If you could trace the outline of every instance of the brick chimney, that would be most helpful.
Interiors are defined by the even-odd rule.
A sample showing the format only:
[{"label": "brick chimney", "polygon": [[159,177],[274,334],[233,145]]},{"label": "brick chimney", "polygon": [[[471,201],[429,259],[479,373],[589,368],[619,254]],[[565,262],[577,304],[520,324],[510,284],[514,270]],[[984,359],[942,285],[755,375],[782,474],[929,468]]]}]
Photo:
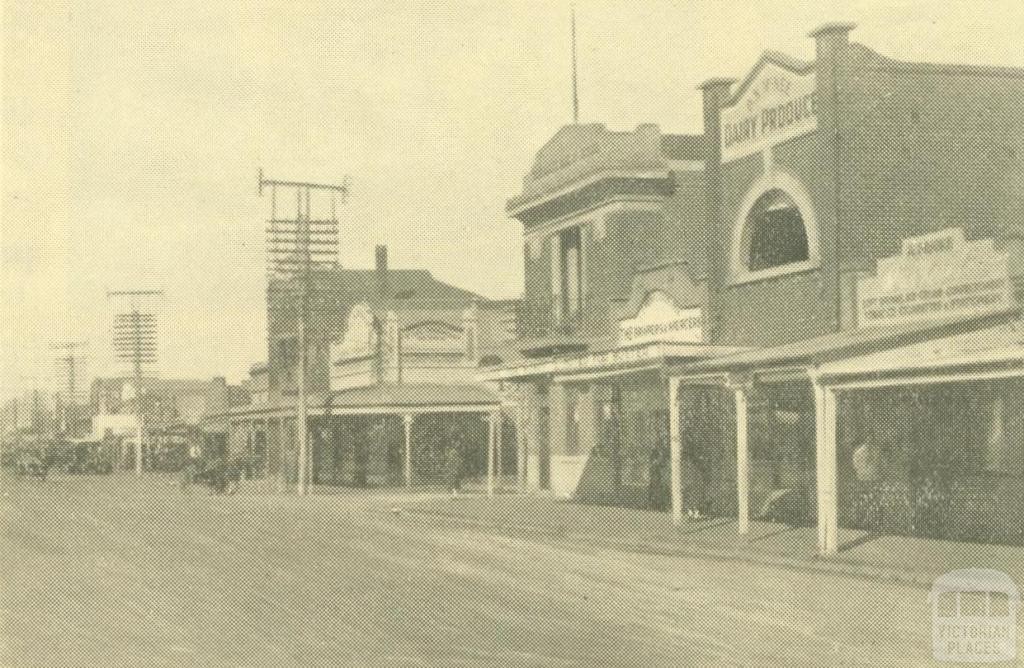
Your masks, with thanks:
[{"label": "brick chimney", "polygon": [[844,291],[842,260],[842,239],[856,233],[853,228],[847,231],[848,222],[843,220],[840,185],[844,163],[840,156],[843,139],[844,110],[848,105],[850,73],[848,50],[850,33],[856,24],[845,22],[833,22],[822,25],[808,34],[816,40],[816,55],[815,70],[817,91],[817,133],[820,149],[819,168],[832,182],[831,195],[818,206],[818,223],[823,232],[819,235],[823,282],[823,301],[832,300],[837,305],[832,315],[832,327],[837,330],[842,328],[846,318],[843,313]]},{"label": "brick chimney", "polygon": [[816,40],[816,57],[819,62],[825,61],[830,62],[839,55],[849,43],[849,33],[856,27],[856,23],[846,22],[828,22],[811,31],[808,35]]},{"label": "brick chimney", "polygon": [[[718,77],[707,80],[699,86],[702,94],[705,176],[707,211],[707,226],[703,235],[706,252],[711,259],[709,268],[714,286],[723,286],[726,280],[726,268],[725,259],[728,255],[728,249],[720,240],[729,239],[728,229],[729,223],[724,220],[722,198],[721,135],[721,110],[729,103],[735,79]],[[721,292],[716,288],[710,295],[709,311],[714,314],[720,313],[717,303]],[[709,320],[709,336],[719,327],[714,320]]]}]

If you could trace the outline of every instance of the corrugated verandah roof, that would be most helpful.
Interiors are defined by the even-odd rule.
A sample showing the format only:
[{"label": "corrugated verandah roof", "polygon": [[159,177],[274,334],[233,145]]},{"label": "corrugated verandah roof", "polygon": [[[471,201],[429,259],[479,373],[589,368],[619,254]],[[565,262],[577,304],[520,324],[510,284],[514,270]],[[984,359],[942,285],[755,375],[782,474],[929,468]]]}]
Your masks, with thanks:
[{"label": "corrugated verandah roof", "polygon": [[[472,410],[493,408],[501,404],[498,395],[480,384],[415,383],[411,384],[378,385],[339,391],[330,396],[326,393],[320,393],[310,398],[309,409],[312,413],[321,414],[331,410],[353,414],[364,408],[369,412],[379,412],[385,409],[403,410],[424,409],[438,409],[449,407]],[[228,418],[255,417],[294,412],[297,402],[291,398],[284,398],[270,403],[239,406],[207,417],[214,420]]]},{"label": "corrugated verandah roof", "polygon": [[936,319],[895,326],[866,327],[831,333],[812,338],[772,347],[757,349],[677,366],[673,372],[683,375],[693,375],[757,370],[787,366],[812,365],[853,357],[936,338],[973,331],[1009,321],[1019,316],[1019,309],[965,319],[961,318]]}]

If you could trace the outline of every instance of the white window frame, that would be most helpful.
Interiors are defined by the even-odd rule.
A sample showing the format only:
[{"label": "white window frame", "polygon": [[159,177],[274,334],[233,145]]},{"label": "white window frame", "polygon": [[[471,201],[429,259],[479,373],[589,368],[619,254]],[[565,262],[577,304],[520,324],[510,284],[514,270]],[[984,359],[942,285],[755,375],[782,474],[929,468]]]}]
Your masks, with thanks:
[{"label": "white window frame", "polygon": [[[739,208],[733,226],[729,266],[729,285],[738,285],[807,271],[819,268],[821,263],[818,227],[814,210],[810,196],[802,183],[790,173],[774,168],[755,182],[747,192]],[[772,190],[780,190],[790,197],[796,205],[802,218],[807,238],[808,256],[806,260],[758,270],[752,270],[746,265],[749,251],[747,247],[748,238],[744,233],[750,211],[762,196]]]}]

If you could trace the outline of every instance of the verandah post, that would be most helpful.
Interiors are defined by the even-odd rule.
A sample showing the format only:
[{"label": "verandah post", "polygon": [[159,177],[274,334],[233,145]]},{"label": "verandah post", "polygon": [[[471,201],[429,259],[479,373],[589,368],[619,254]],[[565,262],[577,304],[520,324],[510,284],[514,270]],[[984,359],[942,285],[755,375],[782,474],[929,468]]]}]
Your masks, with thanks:
[{"label": "verandah post", "polygon": [[495,445],[496,425],[497,419],[495,414],[491,413],[488,417],[488,432],[487,455],[487,495],[489,498],[494,496],[494,453]]},{"label": "verandah post", "polygon": [[734,393],[736,420],[736,454],[737,476],[737,504],[738,534],[747,535],[749,531],[749,455],[748,432],[748,390],[744,385],[734,386]]},{"label": "verandah post", "polygon": [[678,393],[680,380],[672,376],[669,380],[670,448],[670,469],[671,503],[672,520],[674,525],[679,526],[682,521],[682,489],[681,452],[680,417]]},{"label": "verandah post", "polygon": [[407,488],[411,489],[412,485],[411,456],[411,432],[414,416],[411,414],[403,415],[405,444],[404,461],[404,481]]},{"label": "verandah post", "polygon": [[832,555],[838,551],[837,470],[836,419],[836,391],[822,384],[815,378],[813,382],[815,404],[816,426],[816,450],[818,537],[819,554]]}]

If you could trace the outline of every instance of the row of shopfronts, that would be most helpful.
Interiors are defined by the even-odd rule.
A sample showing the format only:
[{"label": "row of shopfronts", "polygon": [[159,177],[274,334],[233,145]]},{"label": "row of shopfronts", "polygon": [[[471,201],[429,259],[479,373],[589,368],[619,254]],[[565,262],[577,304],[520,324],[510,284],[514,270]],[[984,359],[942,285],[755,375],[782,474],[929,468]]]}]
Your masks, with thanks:
[{"label": "row of shopfronts", "polygon": [[768,51],[743,80],[711,79],[703,85],[704,133],[666,136],[652,125],[617,133],[598,125],[566,126],[543,147],[507,211],[522,223],[525,239],[526,300],[549,319],[519,344],[524,357],[483,370],[478,376],[517,396],[527,488],[584,502],[666,509],[677,523],[729,517],[743,534],[757,521],[818,528],[817,550],[833,554],[851,537],[879,533],[1024,545],[1024,327],[1019,308],[1024,267],[1024,171],[1020,157],[1024,113],[1011,101],[1024,93],[1024,72],[995,68],[906,63],[889,59],[847,39],[853,26],[831,23],[814,32],[818,59],[809,63]]},{"label": "row of shopfronts", "polygon": [[[815,62],[768,51],[742,80],[710,79],[701,86],[704,129],[699,134],[664,134],[653,124],[618,133],[596,123],[565,126],[541,149],[506,211],[523,226],[524,291],[520,303],[492,302],[433,283],[433,298],[402,299],[393,274],[377,266],[377,290],[347,291],[333,306],[341,320],[322,328],[322,381],[310,405],[315,480],[320,484],[413,484],[506,486],[591,503],[662,509],[677,523],[729,517],[743,534],[756,522],[816,527],[820,552],[840,550],[847,530],[1023,545],[1024,541],[1024,327],[1019,308],[1024,270],[1024,70],[897,62],[849,40],[851,25],[831,23],[815,31]],[[282,341],[292,327],[270,309],[269,390],[265,403],[235,409],[226,416],[231,451],[253,453],[269,476],[294,480],[295,398],[288,391]]]},{"label": "row of shopfronts", "polygon": [[[378,246],[376,267],[370,270],[327,268],[314,277],[309,318],[306,381],[308,391],[306,417],[309,464],[307,479],[314,489],[337,487],[390,487],[444,490],[499,489],[504,478],[511,487],[517,468],[516,431],[512,418],[502,412],[502,400],[495,387],[477,381],[474,373],[514,340],[516,303],[491,300],[435,279],[426,271],[389,268],[386,248]],[[293,279],[283,278],[268,291],[268,364],[254,367],[250,382],[252,401],[214,416],[209,427],[226,431],[229,453],[244,460],[247,474],[281,491],[295,489],[299,474],[298,364],[295,334],[298,316],[281,284]]]}]

